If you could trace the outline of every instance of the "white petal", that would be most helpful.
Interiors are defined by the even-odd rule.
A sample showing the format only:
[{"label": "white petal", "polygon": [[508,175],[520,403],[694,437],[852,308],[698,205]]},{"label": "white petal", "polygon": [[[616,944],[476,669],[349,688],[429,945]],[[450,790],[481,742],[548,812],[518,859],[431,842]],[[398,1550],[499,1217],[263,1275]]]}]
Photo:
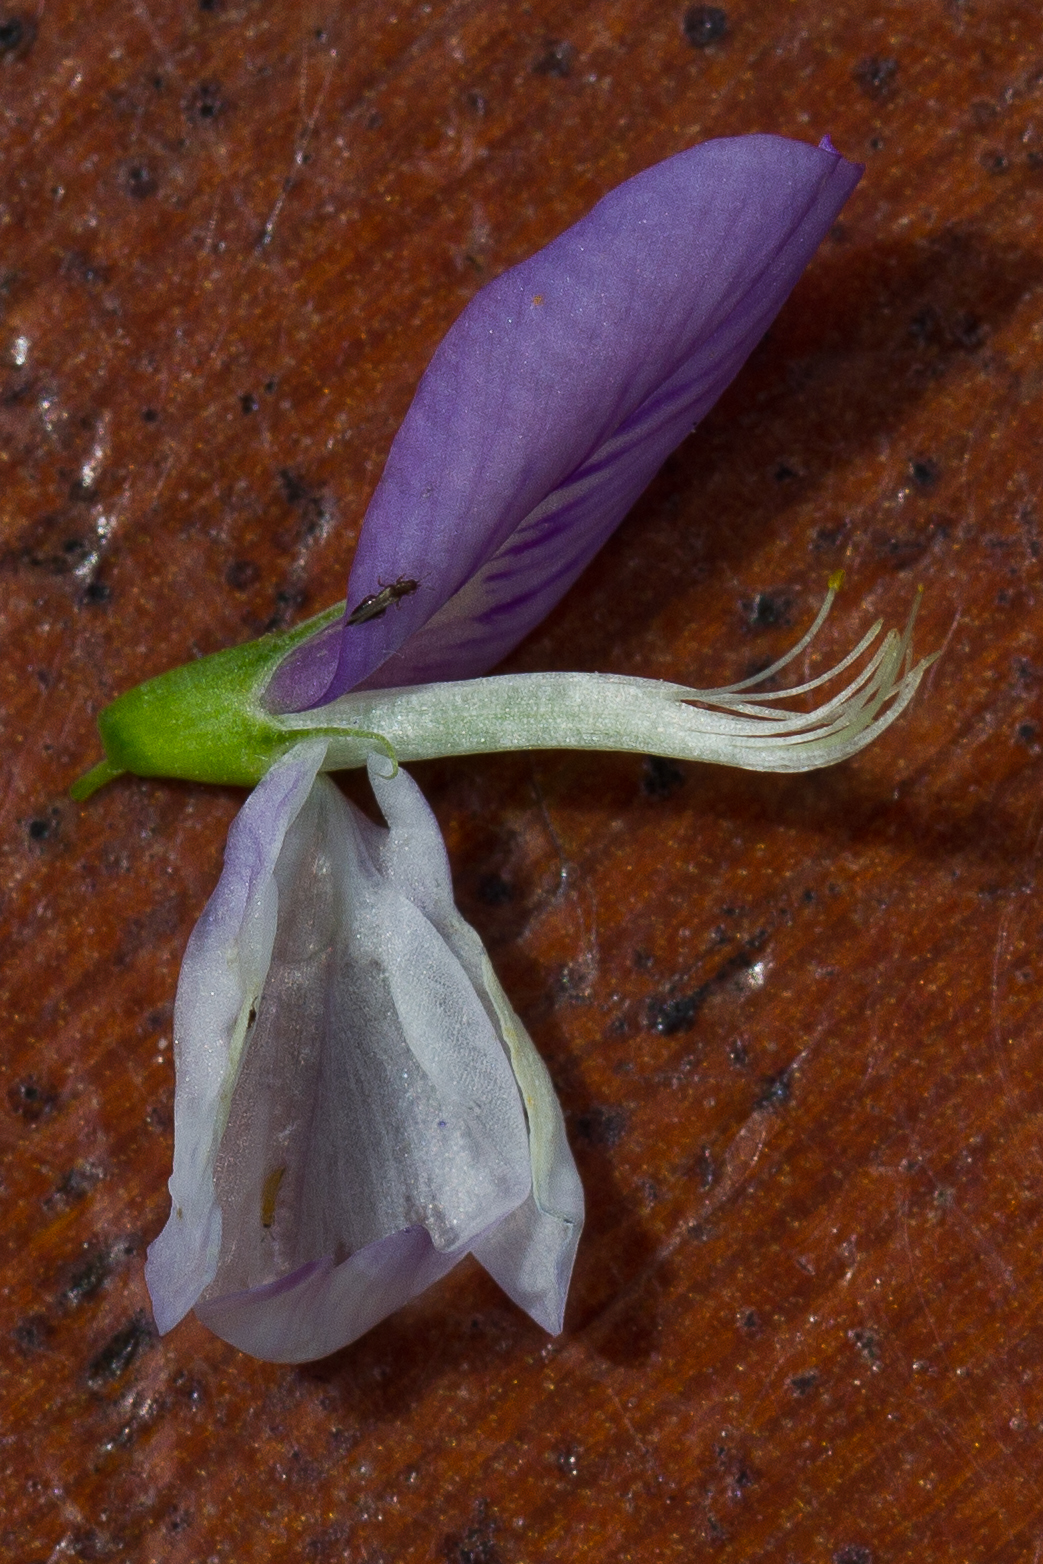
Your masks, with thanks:
[{"label": "white petal", "polygon": [[477,993],[481,995],[504,1043],[526,1107],[533,1185],[522,1205],[472,1245],[472,1252],[508,1295],[548,1332],[560,1333],[570,1278],[583,1223],[584,1207],[582,1187],[567,1141],[561,1111],[547,1069],[499,983],[478,934],[455,909],[444,846],[432,813],[416,784],[401,770],[390,780],[382,774],[383,760],[369,759],[370,781],[390,828],[388,844],[395,852],[395,874],[409,896],[423,909],[461,961]]},{"label": "white petal", "polygon": [[179,981],[174,1020],[176,1077],[174,1166],[169,1184],[173,1209],[164,1230],[149,1248],[146,1278],[159,1331],[168,1331],[181,1319],[216,1273],[222,1233],[221,1211],[214,1198],[213,1167],[227,1119],[252,1009],[256,1006],[268,969],[276,928],[277,898],[272,874],[287,829],[302,806],[325,755],[325,742],[311,741],[297,746],[287,758],[273,767],[247,801],[230,830],[223,874],[190,938]]}]

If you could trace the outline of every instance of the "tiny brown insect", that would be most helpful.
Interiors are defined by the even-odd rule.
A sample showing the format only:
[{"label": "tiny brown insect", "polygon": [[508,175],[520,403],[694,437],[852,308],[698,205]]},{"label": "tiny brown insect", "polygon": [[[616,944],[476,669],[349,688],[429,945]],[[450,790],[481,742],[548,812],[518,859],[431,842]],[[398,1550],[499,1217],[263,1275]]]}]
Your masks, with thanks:
[{"label": "tiny brown insect", "polygon": [[381,584],[379,592],[364,597],[348,615],[346,621],[347,625],[357,625],[384,615],[393,602],[397,604],[403,598],[417,591],[420,582],[410,578],[399,577],[396,581],[388,585]]}]

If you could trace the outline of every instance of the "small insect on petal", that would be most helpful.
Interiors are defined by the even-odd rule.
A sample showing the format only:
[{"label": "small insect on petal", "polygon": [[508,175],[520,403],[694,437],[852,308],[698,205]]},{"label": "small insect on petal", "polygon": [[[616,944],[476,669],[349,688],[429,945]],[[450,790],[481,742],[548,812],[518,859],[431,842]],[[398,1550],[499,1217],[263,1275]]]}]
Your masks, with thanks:
[{"label": "small insect on petal", "polygon": [[410,578],[400,577],[388,585],[381,584],[380,590],[363,598],[346,617],[346,625],[357,625],[383,616],[392,603],[398,604],[402,599],[418,591],[419,582]]}]

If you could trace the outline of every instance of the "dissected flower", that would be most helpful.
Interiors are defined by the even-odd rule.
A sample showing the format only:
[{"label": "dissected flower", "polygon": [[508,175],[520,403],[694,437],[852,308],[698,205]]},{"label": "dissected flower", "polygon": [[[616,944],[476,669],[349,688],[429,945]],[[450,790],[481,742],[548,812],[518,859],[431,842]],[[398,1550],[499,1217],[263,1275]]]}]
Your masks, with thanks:
[{"label": "dissected flower", "polygon": [[249,1352],[275,1361],[299,1361],[328,1354],[354,1338],[473,1253],[510,1296],[551,1333],[560,1330],[584,1203],[557,1102],[544,1066],[496,980],[480,939],[454,908],[444,845],[430,809],[404,770],[389,778],[371,761],[370,780],[389,829],[374,826],[320,771],[323,741],[309,740],[271,768],[231,827],[222,880],[191,936],[181,975],[174,1022],[177,1073],[172,1211],[164,1232],[150,1247],[146,1273],[159,1327],[165,1332],[192,1307],[218,1335]]},{"label": "dissected flower", "polygon": [[[535,746],[625,749],[783,772],[823,766],[860,750],[907,705],[928,663],[912,664],[910,634],[873,628],[834,669],[787,690],[753,692],[811,644],[839,584],[798,646],[761,676],[712,691],[619,676],[560,673],[481,677],[545,615],[612,531],[661,463],[726,388],[776,314],[861,173],[832,150],[762,135],[696,146],[625,183],[553,244],[483,289],[444,338],[406,416],[363,524],[345,601],[301,627],[170,671],[119,698],[98,717],[107,757],[73,791],[81,799],[121,771],[258,785],[232,827],[222,878],[189,942],[174,1013],[177,1072],[172,1216],[150,1251],[146,1275],[161,1331],[192,1309],[219,1335],[257,1356],[294,1362],[342,1347],[471,1253],[540,1325],[559,1331],[582,1215],[582,1194],[549,1077],[496,980],[479,938],[454,909],[443,845],[430,812],[397,760]],[[343,798],[322,772],[365,763],[388,828],[378,828]],[[841,674],[847,682],[810,711],[791,706]]]}]

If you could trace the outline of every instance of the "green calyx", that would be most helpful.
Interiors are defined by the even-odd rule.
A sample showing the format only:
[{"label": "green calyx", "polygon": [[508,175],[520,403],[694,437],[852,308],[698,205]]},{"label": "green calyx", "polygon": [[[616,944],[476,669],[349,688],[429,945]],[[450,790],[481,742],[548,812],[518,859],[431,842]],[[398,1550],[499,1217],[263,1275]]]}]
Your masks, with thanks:
[{"label": "green calyx", "polygon": [[[342,602],[290,631],[267,635],[253,642],[198,659],[136,686],[103,709],[97,719],[106,757],[69,789],[73,800],[82,801],[122,772],[203,782],[253,786],[278,758],[300,738],[300,733],[286,730],[278,717],[266,711],[261,699],[277,667],[291,650],[344,615]],[[386,741],[377,740],[378,747],[386,748]]]}]

